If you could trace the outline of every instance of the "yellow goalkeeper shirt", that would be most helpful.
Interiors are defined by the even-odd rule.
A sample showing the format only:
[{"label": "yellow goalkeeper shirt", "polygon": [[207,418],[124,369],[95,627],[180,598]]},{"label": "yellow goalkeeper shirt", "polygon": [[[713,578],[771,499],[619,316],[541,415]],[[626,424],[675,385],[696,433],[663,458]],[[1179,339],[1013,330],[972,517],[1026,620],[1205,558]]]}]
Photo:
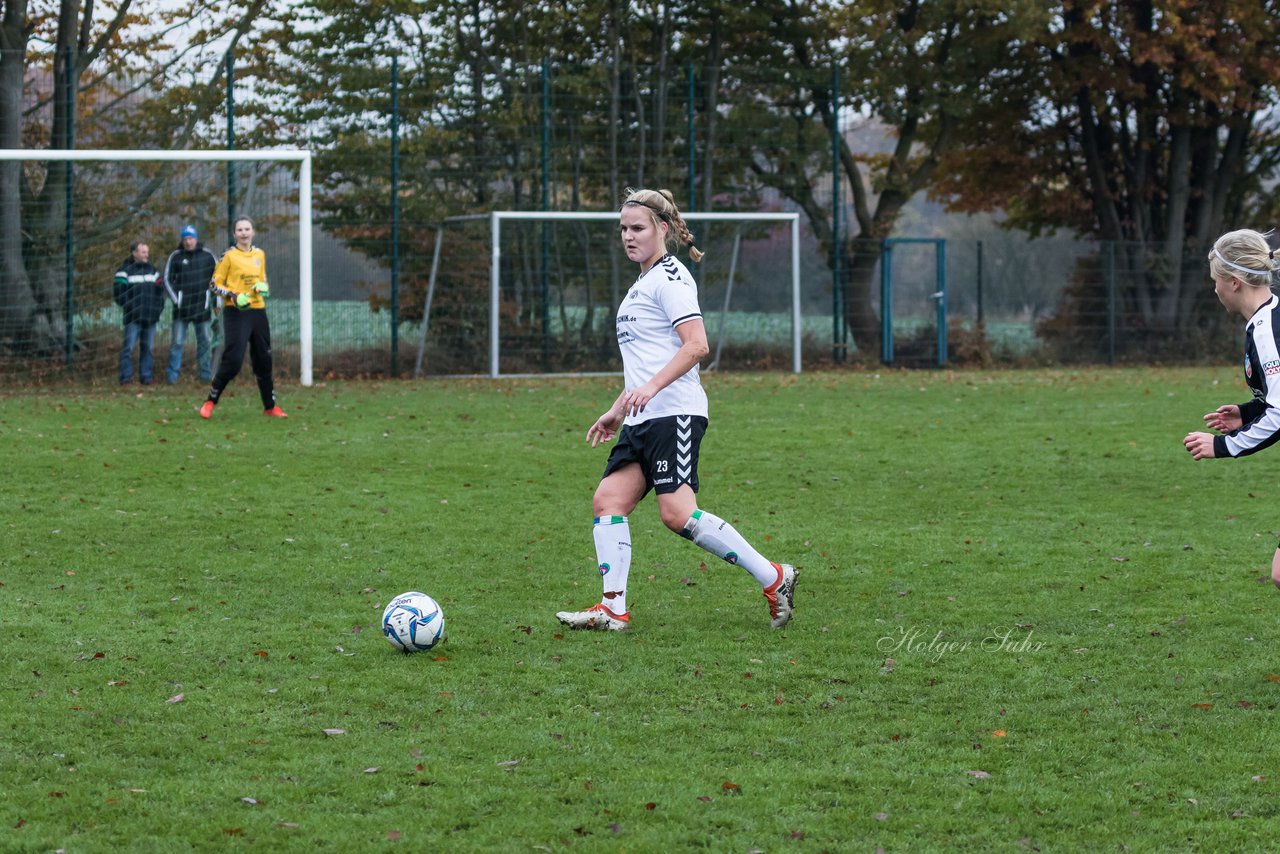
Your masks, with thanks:
[{"label": "yellow goalkeeper shirt", "polygon": [[265,253],[257,247],[251,247],[248,251],[232,246],[222,257],[215,268],[213,279],[214,290],[222,297],[224,306],[234,306],[236,294],[246,293],[250,295],[250,308],[265,308],[263,297],[252,289],[255,284],[268,282],[265,270]]}]

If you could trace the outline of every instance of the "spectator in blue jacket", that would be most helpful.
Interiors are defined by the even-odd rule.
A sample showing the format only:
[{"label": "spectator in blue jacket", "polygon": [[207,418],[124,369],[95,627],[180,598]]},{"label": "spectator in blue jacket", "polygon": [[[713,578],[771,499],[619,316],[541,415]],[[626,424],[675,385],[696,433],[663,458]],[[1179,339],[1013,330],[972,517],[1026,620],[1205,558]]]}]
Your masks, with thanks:
[{"label": "spectator in blue jacket", "polygon": [[199,379],[204,383],[212,380],[211,345],[211,304],[213,300],[209,288],[217,262],[215,256],[199,242],[197,231],[193,225],[186,225],[181,229],[179,246],[169,257],[164,270],[163,281],[168,297],[173,305],[171,343],[166,379],[169,384],[176,383],[180,374],[186,336],[189,325],[194,327],[197,346],[196,356]]},{"label": "spectator in blue jacket", "polygon": [[153,379],[153,347],[156,327],[165,305],[164,291],[159,279],[159,273],[149,261],[149,247],[144,241],[134,241],[130,247],[130,255],[115,274],[113,289],[114,301],[123,308],[124,335],[119,364],[119,380],[122,385],[131,382],[134,373],[133,352],[135,346],[139,348],[138,376],[142,385],[150,385]]}]

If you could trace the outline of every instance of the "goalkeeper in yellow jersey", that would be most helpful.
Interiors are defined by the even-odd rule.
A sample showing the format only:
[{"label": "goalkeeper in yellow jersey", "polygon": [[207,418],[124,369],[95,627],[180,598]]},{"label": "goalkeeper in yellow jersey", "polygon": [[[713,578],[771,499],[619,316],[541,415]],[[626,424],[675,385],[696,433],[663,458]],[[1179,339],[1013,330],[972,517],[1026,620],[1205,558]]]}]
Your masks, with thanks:
[{"label": "goalkeeper in yellow jersey", "polygon": [[225,341],[224,350],[207,399],[200,409],[200,417],[211,418],[213,410],[225,388],[241,369],[247,345],[266,417],[284,418],[288,415],[276,404],[273,380],[270,329],[264,303],[269,291],[264,251],[252,245],[255,232],[251,218],[241,216],[234,221],[232,230],[237,244],[226,251],[216,266],[210,289],[222,299],[223,309],[222,313]]}]

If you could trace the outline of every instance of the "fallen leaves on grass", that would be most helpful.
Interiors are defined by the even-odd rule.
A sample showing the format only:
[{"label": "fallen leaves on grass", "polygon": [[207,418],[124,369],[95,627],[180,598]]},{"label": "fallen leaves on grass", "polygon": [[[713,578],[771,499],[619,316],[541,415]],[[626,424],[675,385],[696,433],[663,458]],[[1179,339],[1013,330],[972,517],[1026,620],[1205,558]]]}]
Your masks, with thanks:
[{"label": "fallen leaves on grass", "polygon": [[327,728],[322,731],[327,736],[339,736],[347,734],[344,729],[336,728]]},{"label": "fallen leaves on grass", "polygon": [[991,734],[993,738],[1002,738],[1007,737],[1008,733],[1004,730],[995,730]]},{"label": "fallen leaves on grass", "polygon": [[166,700],[166,703],[171,704],[175,704],[183,702],[185,698],[183,693],[179,693],[170,697]]},{"label": "fallen leaves on grass", "polygon": [[1213,708],[1213,704],[1207,703],[1197,703],[1191,705],[1191,708],[1202,710],[1209,710]]},{"label": "fallen leaves on grass", "polygon": [[988,772],[981,770],[970,770],[965,773],[977,779],[989,779],[992,775]]}]

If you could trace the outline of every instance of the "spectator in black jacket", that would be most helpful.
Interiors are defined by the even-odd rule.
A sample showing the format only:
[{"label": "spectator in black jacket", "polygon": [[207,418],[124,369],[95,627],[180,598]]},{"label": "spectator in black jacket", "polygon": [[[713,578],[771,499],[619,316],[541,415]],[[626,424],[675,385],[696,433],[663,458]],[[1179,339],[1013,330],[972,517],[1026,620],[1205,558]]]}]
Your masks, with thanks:
[{"label": "spectator in black jacket", "polygon": [[212,296],[208,290],[217,262],[213,254],[198,241],[197,231],[193,225],[186,225],[181,230],[179,247],[168,257],[162,281],[173,305],[171,343],[166,379],[171,385],[179,379],[188,325],[194,326],[197,346],[196,356],[199,378],[203,383],[212,380],[211,345],[211,308]]},{"label": "spectator in black jacket", "polygon": [[119,380],[121,384],[128,384],[133,378],[133,348],[139,346],[138,376],[143,385],[151,384],[153,377],[153,348],[156,326],[165,306],[165,297],[158,271],[149,261],[149,247],[144,241],[135,241],[130,246],[131,254],[123,263],[115,275],[113,286],[114,301],[123,308],[124,335],[119,364]]}]

